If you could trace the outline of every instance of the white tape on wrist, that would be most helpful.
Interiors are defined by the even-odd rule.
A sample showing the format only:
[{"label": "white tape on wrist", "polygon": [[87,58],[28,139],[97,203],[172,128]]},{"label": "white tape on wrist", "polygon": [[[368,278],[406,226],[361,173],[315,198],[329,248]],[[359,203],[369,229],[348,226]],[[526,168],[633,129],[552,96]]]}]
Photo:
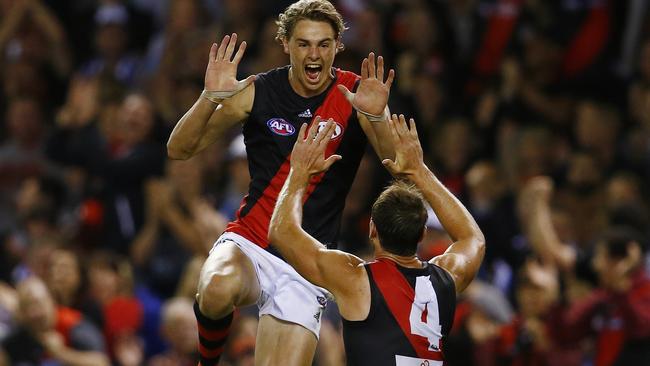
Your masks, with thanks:
[{"label": "white tape on wrist", "polygon": [[224,100],[231,97],[237,93],[237,91],[209,91],[204,89],[201,94],[201,96],[216,104],[219,104]]},{"label": "white tape on wrist", "polygon": [[357,109],[357,113],[358,112],[365,116],[371,122],[382,122],[386,120],[385,115],[385,113],[379,114],[381,115],[376,115],[365,112],[359,109]]}]

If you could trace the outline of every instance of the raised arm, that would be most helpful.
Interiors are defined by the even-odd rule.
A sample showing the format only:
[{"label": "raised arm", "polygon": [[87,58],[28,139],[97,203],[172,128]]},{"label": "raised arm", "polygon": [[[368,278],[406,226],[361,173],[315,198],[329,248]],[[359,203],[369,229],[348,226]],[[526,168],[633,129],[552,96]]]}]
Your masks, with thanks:
[{"label": "raised arm", "polygon": [[519,204],[521,208],[526,233],[533,249],[545,262],[554,264],[565,271],[573,270],[576,258],[576,254],[574,249],[561,241],[552,222],[552,213],[550,203],[551,196],[553,192],[553,184],[550,177],[540,176],[532,178],[528,181],[521,192]]},{"label": "raised arm", "polygon": [[449,272],[454,280],[457,292],[462,292],[472,280],[478,271],[484,255],[485,247],[485,239],[476,222],[459,200],[453,195],[446,188],[428,168],[424,163],[422,149],[419,142],[414,120],[410,119],[408,127],[403,115],[397,116],[393,115],[388,124],[396,151],[395,161],[386,159],[382,162],[393,175],[404,177],[412,181],[418,188],[437,216],[443,226],[454,242],[445,253],[432,259],[431,262],[443,268]]},{"label": "raised arm", "polygon": [[361,68],[361,79],[355,94],[342,85],[338,86],[339,90],[345,94],[346,98],[357,112],[357,117],[364,132],[380,159],[391,159],[395,157],[395,152],[386,121],[390,119],[390,113],[387,104],[391,87],[395,74],[393,68],[389,72],[386,80],[384,83],[384,60],[382,56],[378,57],[375,64],[375,54],[371,52],[368,57],[363,60]]},{"label": "raised arm", "polygon": [[354,301],[360,298],[359,294],[365,294],[370,290],[364,269],[360,264],[364,262],[356,256],[336,250],[328,250],[325,246],[302,229],[303,197],[312,175],[324,172],[335,162],[342,158],[337,154],[324,159],[324,152],[335,126],[331,119],[317,135],[320,119],[318,116],[304,139],[307,124],[302,125],[291,156],[291,170],[277,201],[269,226],[269,239],[272,244],[293,267],[307,280],[330,291],[337,300],[342,314],[347,319],[354,319],[359,307]]},{"label": "raised arm", "polygon": [[205,89],[191,108],[183,115],[174,128],[167,144],[168,156],[173,159],[188,159],[219,139],[227,130],[247,117],[252,107],[254,96],[254,75],[240,81],[236,80],[237,68],[246,48],[246,41],[242,42],[233,57],[237,36],[234,32],[232,36],[226,35],[219,46],[215,42],[211,48],[205,78]]}]

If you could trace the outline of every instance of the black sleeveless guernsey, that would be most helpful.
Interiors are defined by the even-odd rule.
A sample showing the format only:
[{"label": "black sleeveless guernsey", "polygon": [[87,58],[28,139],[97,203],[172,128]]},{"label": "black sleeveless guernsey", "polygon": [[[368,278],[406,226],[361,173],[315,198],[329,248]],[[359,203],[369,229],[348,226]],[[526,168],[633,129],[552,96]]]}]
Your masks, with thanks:
[{"label": "black sleeveless guernsey", "polygon": [[367,144],[367,139],[350,104],[335,85],[342,84],[350,90],[355,90],[360,77],[353,73],[333,68],[334,79],[326,91],[316,96],[305,98],[297,94],[290,85],[288,79],[289,65],[258,75],[255,81],[255,97],[250,115],[243,128],[251,180],[248,194],[244,198],[233,222],[229,223],[225,231],[238,234],[279,256],[269,245],[267,238],[269,222],[279,193],[290,170],[290,155],[301,125],[305,123],[311,124],[317,115],[323,119],[322,126],[329,117],[336,121],[336,131],[326,150],[326,155],[339,154],[344,158],[334,164],[328,171],[311,179],[305,199],[302,227],[319,241],[330,246],[335,245],[339,233],[341,216],[346,198]]},{"label": "black sleeveless guernsey", "polygon": [[371,303],[369,313],[364,321],[351,321],[343,320],[343,331],[348,366],[378,365],[385,366],[399,366],[422,365],[431,366],[442,365],[443,358],[441,341],[450,331],[454,315],[456,300],[455,285],[450,275],[443,269],[433,264],[426,263],[424,268],[419,269],[402,267],[387,259],[381,259],[364,265],[369,279],[371,294]]}]

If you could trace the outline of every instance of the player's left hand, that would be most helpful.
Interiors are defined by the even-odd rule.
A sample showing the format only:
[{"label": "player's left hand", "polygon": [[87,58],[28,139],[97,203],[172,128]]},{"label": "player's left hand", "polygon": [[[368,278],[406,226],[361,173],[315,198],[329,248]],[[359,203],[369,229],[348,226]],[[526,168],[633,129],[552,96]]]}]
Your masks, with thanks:
[{"label": "player's left hand", "polygon": [[423,161],[423,151],[419,141],[418,135],[414,119],[410,117],[408,125],[404,115],[398,115],[393,114],[391,118],[388,122],[389,129],[395,150],[395,160],[385,159],[381,162],[393,176],[409,178],[426,169],[427,169]]},{"label": "player's left hand", "polygon": [[309,131],[306,135],[307,126],[306,122],[302,125],[298,135],[298,139],[294,145],[291,157],[291,167],[293,171],[301,174],[305,174],[309,176],[323,172],[329,169],[330,166],[342,158],[340,155],[331,155],[325,159],[325,150],[335,130],[335,124],[331,117],[321,129],[320,124],[321,118],[317,116],[309,129]]},{"label": "player's left hand", "polygon": [[373,115],[383,115],[385,109],[388,101],[390,90],[395,74],[394,70],[390,69],[387,79],[384,82],[384,60],[382,56],[378,57],[375,65],[375,54],[372,52],[363,60],[361,70],[361,80],[355,94],[353,93],[344,86],[339,84],[338,87],[355,109]]}]

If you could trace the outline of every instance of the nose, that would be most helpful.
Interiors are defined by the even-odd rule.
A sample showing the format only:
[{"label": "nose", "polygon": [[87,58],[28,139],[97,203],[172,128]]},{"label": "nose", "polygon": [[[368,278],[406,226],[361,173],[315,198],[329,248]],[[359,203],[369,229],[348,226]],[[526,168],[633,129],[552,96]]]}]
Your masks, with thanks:
[{"label": "nose", "polygon": [[319,59],[320,56],[319,49],[316,45],[315,47],[311,47],[309,48],[308,57],[311,60],[315,60]]}]

